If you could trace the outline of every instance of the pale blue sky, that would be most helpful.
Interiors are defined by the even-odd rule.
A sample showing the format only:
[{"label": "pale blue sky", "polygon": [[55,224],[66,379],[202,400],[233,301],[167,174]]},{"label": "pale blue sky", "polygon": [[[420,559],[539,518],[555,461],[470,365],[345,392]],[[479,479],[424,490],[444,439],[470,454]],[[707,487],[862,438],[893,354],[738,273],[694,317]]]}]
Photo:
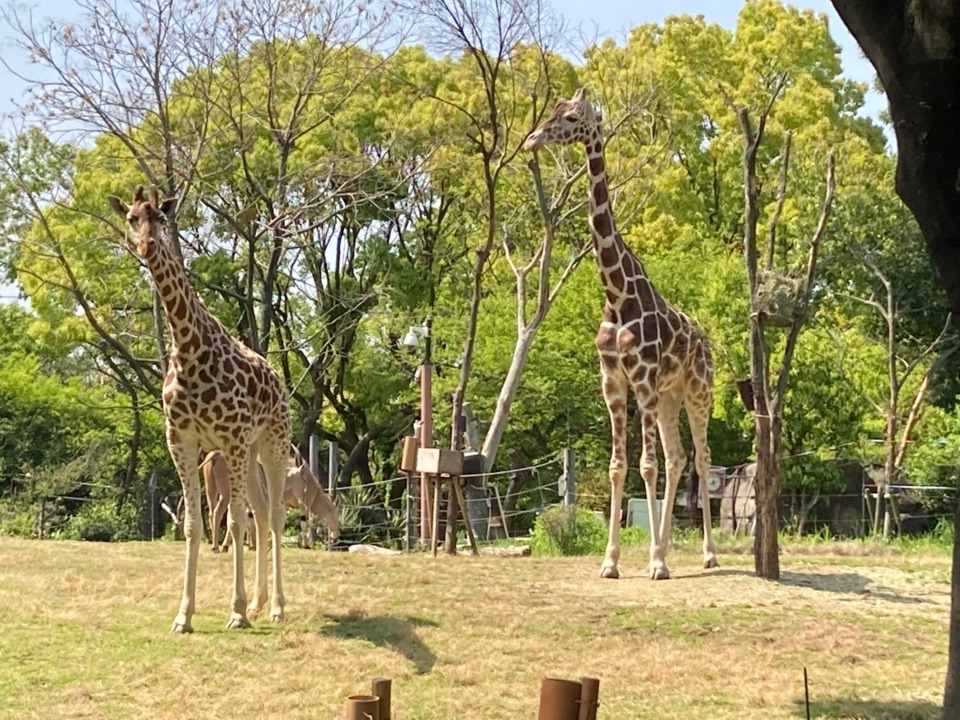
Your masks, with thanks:
[{"label": "pale blue sky", "polygon": [[[674,0],[667,2],[660,0],[607,1],[599,0],[549,0],[554,9],[561,13],[572,26],[580,28],[586,37],[613,37],[622,40],[630,28],[645,22],[658,22],[668,15],[681,14],[702,15],[708,20],[729,28],[734,28],[742,0]],[[831,34],[842,49],[841,60],[844,75],[854,80],[865,82],[872,88],[875,73],[842,23],[829,0],[800,0],[791,4],[801,8],[827,14]],[[26,58],[10,43],[10,29],[0,22],[0,57],[18,73],[36,78],[36,69],[29,66]],[[0,65],[0,117],[14,110],[14,100],[22,95],[25,85],[4,66]],[[69,17],[76,13],[76,4],[62,0],[28,0],[27,4],[34,9],[34,18]],[[873,117],[886,107],[886,101],[882,94],[870,90],[864,113]],[[0,302],[10,301],[15,293],[15,289],[0,282]]]},{"label": "pale blue sky", "polygon": [[[547,0],[574,26],[579,26],[587,36],[610,36],[622,39],[631,27],[644,22],[658,22],[668,15],[677,14],[703,15],[708,20],[733,29],[742,4],[742,0],[635,0],[628,2],[621,0]],[[842,63],[844,74],[852,79],[872,84],[874,71],[837,15],[830,0],[799,0],[792,5],[828,15],[830,31],[842,49]],[[25,57],[10,44],[10,30],[0,23],[0,56],[11,66],[23,74],[29,75],[36,70],[29,67]],[[34,15],[39,18],[71,16],[76,12],[74,3],[62,0],[27,0],[26,4],[34,9]],[[4,67],[0,66],[0,115],[13,110],[12,99],[23,93],[23,84]],[[879,93],[871,92],[865,112],[872,116],[885,107],[885,100]]]}]

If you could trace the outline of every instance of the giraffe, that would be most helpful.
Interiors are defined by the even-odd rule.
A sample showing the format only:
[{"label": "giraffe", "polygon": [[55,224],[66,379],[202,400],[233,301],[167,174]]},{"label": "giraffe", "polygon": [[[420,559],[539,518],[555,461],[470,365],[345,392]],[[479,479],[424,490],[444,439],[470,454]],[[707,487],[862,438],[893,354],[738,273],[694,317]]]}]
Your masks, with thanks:
[{"label": "giraffe", "polygon": [[[704,523],[703,562],[705,568],[717,567],[716,548],[711,535],[711,517],[707,485],[710,462],[707,430],[712,398],[713,368],[707,337],[694,320],[669,305],[654,287],[640,260],[628,249],[615,226],[607,183],[601,117],[588,100],[586,88],[579,88],[570,100],[560,100],[551,115],[527,136],[523,149],[534,152],[548,145],[584,144],[587,154],[589,185],[589,222],[594,250],[605,292],[604,312],[595,341],[599,353],[603,394],[612,425],[612,450],[609,471],[611,486],[611,509],[608,542],[601,568],[601,578],[619,578],[619,521],[627,466],[626,449],[627,404],[631,388],[636,396],[642,427],[641,474],[646,486],[651,532],[649,575],[654,580],[670,578],[666,560],[674,500],[686,458],[679,432],[679,411],[684,405],[693,437]],[[666,490],[659,521],[656,512],[657,457],[656,443],[658,429],[666,464]]]},{"label": "giraffe", "polygon": [[[126,241],[147,266],[165,310],[171,338],[166,375],[161,393],[168,449],[182,483],[185,506],[184,531],[186,546],[184,581],[180,607],[172,626],[173,633],[192,633],[192,617],[195,611],[196,573],[202,531],[198,461],[200,448],[222,450],[229,465],[231,495],[228,511],[228,528],[234,540],[231,609],[227,629],[250,628],[249,615],[259,614],[267,599],[267,527],[272,536],[272,591],[270,595],[270,620],[281,621],[284,616],[284,598],[281,581],[280,542],[284,514],[281,507],[287,452],[291,434],[289,402],[279,379],[263,358],[233,338],[204,305],[188,281],[185,269],[169,245],[166,217],[177,209],[178,198],[168,198],[159,203],[154,185],[145,199],[142,185],[137,187],[130,205],[113,195],[107,198],[112,209],[127,220]],[[253,510],[258,542],[253,600],[248,607],[243,573],[243,541],[248,503]],[[259,453],[267,480],[263,486],[258,480],[255,459]]]}]

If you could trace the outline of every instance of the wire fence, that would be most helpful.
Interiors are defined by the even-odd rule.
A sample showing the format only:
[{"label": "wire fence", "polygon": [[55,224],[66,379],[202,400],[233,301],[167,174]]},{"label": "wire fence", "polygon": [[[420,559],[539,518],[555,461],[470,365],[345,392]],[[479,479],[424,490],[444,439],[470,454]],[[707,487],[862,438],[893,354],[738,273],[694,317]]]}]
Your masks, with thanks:
[{"label": "wire fence", "polygon": [[[599,489],[595,476],[606,474],[606,468],[586,467],[594,481],[577,488],[575,482],[577,466],[569,450],[548,454],[520,467],[486,473],[465,473],[459,477],[466,487],[465,512],[480,543],[528,534],[538,517],[549,505],[574,504],[587,508],[609,523],[611,497],[609,488]],[[359,543],[400,547],[414,538],[421,541],[428,533],[422,527],[421,516],[429,517],[433,509],[420,507],[420,475],[412,473],[364,482],[355,478],[348,486],[335,488],[341,521],[341,546]],[[883,512],[877,510],[877,489],[864,471],[861,487],[840,492],[804,494],[790,491],[781,494],[778,505],[781,526],[812,532],[825,528],[835,535],[859,536],[876,531]],[[920,486],[892,483],[888,492],[895,501],[902,532],[929,530],[942,521],[952,521],[956,487],[942,485]],[[733,532],[751,532],[754,513],[754,497],[751,479],[743,474],[743,465],[712,468],[722,482],[710,492],[712,525]],[[150,513],[148,538],[164,536],[169,519],[179,526],[168,495],[163,497],[152,480],[145,501]],[[649,527],[650,509],[641,483],[639,492],[624,495],[618,520],[624,526]],[[682,476],[672,510],[676,524],[701,525],[700,499],[695,492],[692,504],[687,495],[688,476]],[[44,538],[48,512],[66,502],[88,503],[103,499],[67,494],[42,498],[37,519],[38,536]],[[655,511],[659,516],[664,498],[665,470],[659,470]],[[313,523],[320,541],[327,537],[321,522]],[[445,528],[446,500],[441,501],[440,527]],[[100,491],[114,489],[109,486],[93,483],[81,484]],[[639,474],[638,465],[627,469]]]}]

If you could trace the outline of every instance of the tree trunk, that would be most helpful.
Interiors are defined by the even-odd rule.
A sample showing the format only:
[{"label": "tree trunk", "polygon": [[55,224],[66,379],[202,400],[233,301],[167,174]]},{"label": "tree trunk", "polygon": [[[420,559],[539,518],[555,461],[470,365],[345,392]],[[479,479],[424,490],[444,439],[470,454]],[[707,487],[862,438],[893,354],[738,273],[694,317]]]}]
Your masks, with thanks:
[{"label": "tree trunk", "polygon": [[756,527],[754,545],[755,571],[759,577],[772,580],[780,580],[778,533],[779,526],[777,501],[779,494],[779,474],[780,424],[777,418],[766,417],[758,412],[756,420],[757,428],[757,465],[755,478],[756,498]]},{"label": "tree trunk", "polygon": [[484,440],[482,451],[485,473],[491,472],[509,416],[511,406],[520,384],[524,368],[539,327],[538,325],[529,327],[518,338],[512,360],[498,398],[495,410]]},{"label": "tree trunk", "polygon": [[[877,71],[888,97],[898,148],[896,190],[917,219],[936,270],[947,291],[954,322],[960,325],[960,205],[957,195],[960,184],[960,102],[960,7],[957,3],[928,0],[833,0],[839,15]],[[960,537],[954,544],[951,591],[951,610],[949,651],[942,719],[960,719]],[[960,494],[955,518],[960,520]]]}]

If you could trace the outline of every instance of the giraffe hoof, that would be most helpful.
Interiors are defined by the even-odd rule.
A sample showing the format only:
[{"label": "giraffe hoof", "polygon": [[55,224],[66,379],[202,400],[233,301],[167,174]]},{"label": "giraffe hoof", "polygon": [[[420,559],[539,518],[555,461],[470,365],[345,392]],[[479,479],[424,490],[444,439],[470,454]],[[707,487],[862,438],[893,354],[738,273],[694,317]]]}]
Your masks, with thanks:
[{"label": "giraffe hoof", "polygon": [[238,614],[233,614],[227,624],[226,629],[248,629],[252,627],[248,619]]},{"label": "giraffe hoof", "polygon": [[605,566],[601,568],[601,578],[608,579],[619,579],[619,572],[617,566]]},{"label": "giraffe hoof", "polygon": [[270,621],[273,623],[279,623],[284,622],[285,618],[283,611],[272,611],[270,617]]},{"label": "giraffe hoof", "polygon": [[182,621],[174,620],[171,630],[171,633],[176,634],[188,634],[193,632],[193,629],[190,623],[186,621]]},{"label": "giraffe hoof", "polygon": [[657,567],[651,568],[650,574],[651,580],[666,580],[670,578],[670,574],[668,569],[664,566]]},{"label": "giraffe hoof", "polygon": [[717,568],[719,565],[717,560],[715,556],[711,556],[704,559],[703,567],[706,569]]}]

